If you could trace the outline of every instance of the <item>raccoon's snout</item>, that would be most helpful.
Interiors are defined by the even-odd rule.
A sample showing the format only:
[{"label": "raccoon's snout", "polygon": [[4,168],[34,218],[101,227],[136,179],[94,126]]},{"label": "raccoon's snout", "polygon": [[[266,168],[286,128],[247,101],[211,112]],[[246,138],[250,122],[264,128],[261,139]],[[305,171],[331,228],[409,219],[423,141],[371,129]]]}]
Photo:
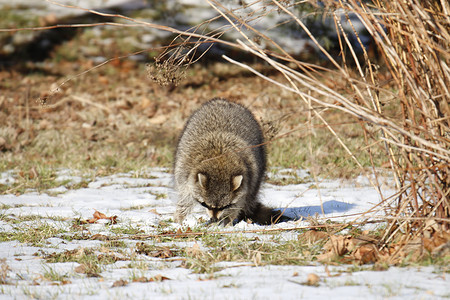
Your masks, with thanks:
[{"label": "raccoon's snout", "polygon": [[215,209],[208,209],[208,213],[210,217],[213,222],[217,222],[219,220],[223,213],[223,210]]},{"label": "raccoon's snout", "polygon": [[197,200],[197,202],[207,209],[207,211],[210,217],[212,222],[216,222],[220,219],[223,214],[224,210],[229,208],[233,206],[234,205],[233,203],[219,208],[217,207],[212,207],[205,203],[205,202]]}]

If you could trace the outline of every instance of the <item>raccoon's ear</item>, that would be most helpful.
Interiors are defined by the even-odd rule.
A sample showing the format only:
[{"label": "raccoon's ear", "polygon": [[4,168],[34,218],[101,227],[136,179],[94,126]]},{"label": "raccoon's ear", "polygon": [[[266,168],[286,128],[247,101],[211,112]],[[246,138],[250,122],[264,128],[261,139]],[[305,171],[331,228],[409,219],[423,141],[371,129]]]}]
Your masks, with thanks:
[{"label": "raccoon's ear", "polygon": [[205,189],[206,187],[207,180],[207,176],[205,174],[199,173],[197,174],[198,180],[198,181],[201,187]]},{"label": "raccoon's ear", "polygon": [[232,191],[234,191],[238,189],[241,185],[242,184],[243,176],[241,175],[237,175],[232,178]]}]

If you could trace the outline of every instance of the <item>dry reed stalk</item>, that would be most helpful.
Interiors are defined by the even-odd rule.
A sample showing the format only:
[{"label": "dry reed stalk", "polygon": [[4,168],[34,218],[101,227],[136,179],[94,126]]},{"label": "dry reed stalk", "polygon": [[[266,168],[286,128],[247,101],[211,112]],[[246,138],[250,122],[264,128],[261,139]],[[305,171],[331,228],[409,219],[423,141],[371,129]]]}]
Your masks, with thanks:
[{"label": "dry reed stalk", "polygon": [[[250,25],[214,0],[209,0],[210,5],[220,13],[243,37],[246,42],[239,42],[242,48],[265,61],[285,76],[287,83],[268,78],[247,65],[225,57],[229,61],[247,69],[282,88],[295,93],[309,105],[311,101],[322,106],[343,111],[360,119],[366,133],[366,124],[376,127],[379,133],[375,142],[367,140],[367,151],[380,151],[378,140],[384,141],[384,148],[397,184],[398,195],[395,201],[390,201],[385,207],[390,217],[385,218],[390,222],[384,237],[385,242],[392,240],[399,230],[420,236],[428,219],[435,218],[445,231],[449,228],[450,207],[450,111],[449,107],[450,59],[450,25],[447,5],[443,2],[403,1],[376,1],[372,7],[356,1],[324,1],[327,8],[333,12],[341,50],[350,50],[350,59],[343,57],[344,65],[340,64],[318,41],[300,18],[292,12],[291,5],[284,1],[271,0],[273,4],[288,15],[302,28],[354,91],[354,98],[349,98],[334,91],[307,73],[301,73],[279,61],[294,62],[296,66],[303,66],[302,62],[296,61],[284,51],[275,58],[256,44],[242,28],[248,28],[270,42],[277,49],[282,48]],[[356,14],[376,44],[382,56],[381,62],[376,61],[364,50],[364,63],[360,62],[355,50],[356,45],[352,44],[343,28],[338,11],[343,12],[352,27],[349,14]],[[380,95],[386,92],[377,75],[376,65],[382,63],[387,69],[393,80],[391,95],[400,111],[400,118],[396,118],[392,112],[383,108],[384,104]],[[349,149],[329,126],[330,132],[338,139],[343,147]],[[361,49],[366,49],[355,31]],[[319,115],[319,119],[326,124],[326,120]]]}]

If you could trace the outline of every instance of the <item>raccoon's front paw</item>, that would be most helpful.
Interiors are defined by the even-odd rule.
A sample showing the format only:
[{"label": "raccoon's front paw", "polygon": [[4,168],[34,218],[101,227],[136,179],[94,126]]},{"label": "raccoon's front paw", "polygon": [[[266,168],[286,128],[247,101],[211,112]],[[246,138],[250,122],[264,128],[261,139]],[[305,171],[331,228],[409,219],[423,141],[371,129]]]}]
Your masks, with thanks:
[{"label": "raccoon's front paw", "polygon": [[177,223],[182,224],[183,220],[184,220],[184,216],[180,214],[176,213],[174,215],[174,221]]}]

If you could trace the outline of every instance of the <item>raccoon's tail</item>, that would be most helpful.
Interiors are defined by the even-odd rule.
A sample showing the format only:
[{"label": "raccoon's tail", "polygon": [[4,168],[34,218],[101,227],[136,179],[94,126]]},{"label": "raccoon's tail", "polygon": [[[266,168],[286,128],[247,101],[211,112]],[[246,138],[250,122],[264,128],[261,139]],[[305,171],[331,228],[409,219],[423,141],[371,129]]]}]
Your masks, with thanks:
[{"label": "raccoon's tail", "polygon": [[282,212],[268,207],[259,202],[257,202],[252,212],[252,214],[244,217],[251,219],[252,221],[262,225],[269,225],[287,221],[291,220],[291,218],[284,216]]}]

